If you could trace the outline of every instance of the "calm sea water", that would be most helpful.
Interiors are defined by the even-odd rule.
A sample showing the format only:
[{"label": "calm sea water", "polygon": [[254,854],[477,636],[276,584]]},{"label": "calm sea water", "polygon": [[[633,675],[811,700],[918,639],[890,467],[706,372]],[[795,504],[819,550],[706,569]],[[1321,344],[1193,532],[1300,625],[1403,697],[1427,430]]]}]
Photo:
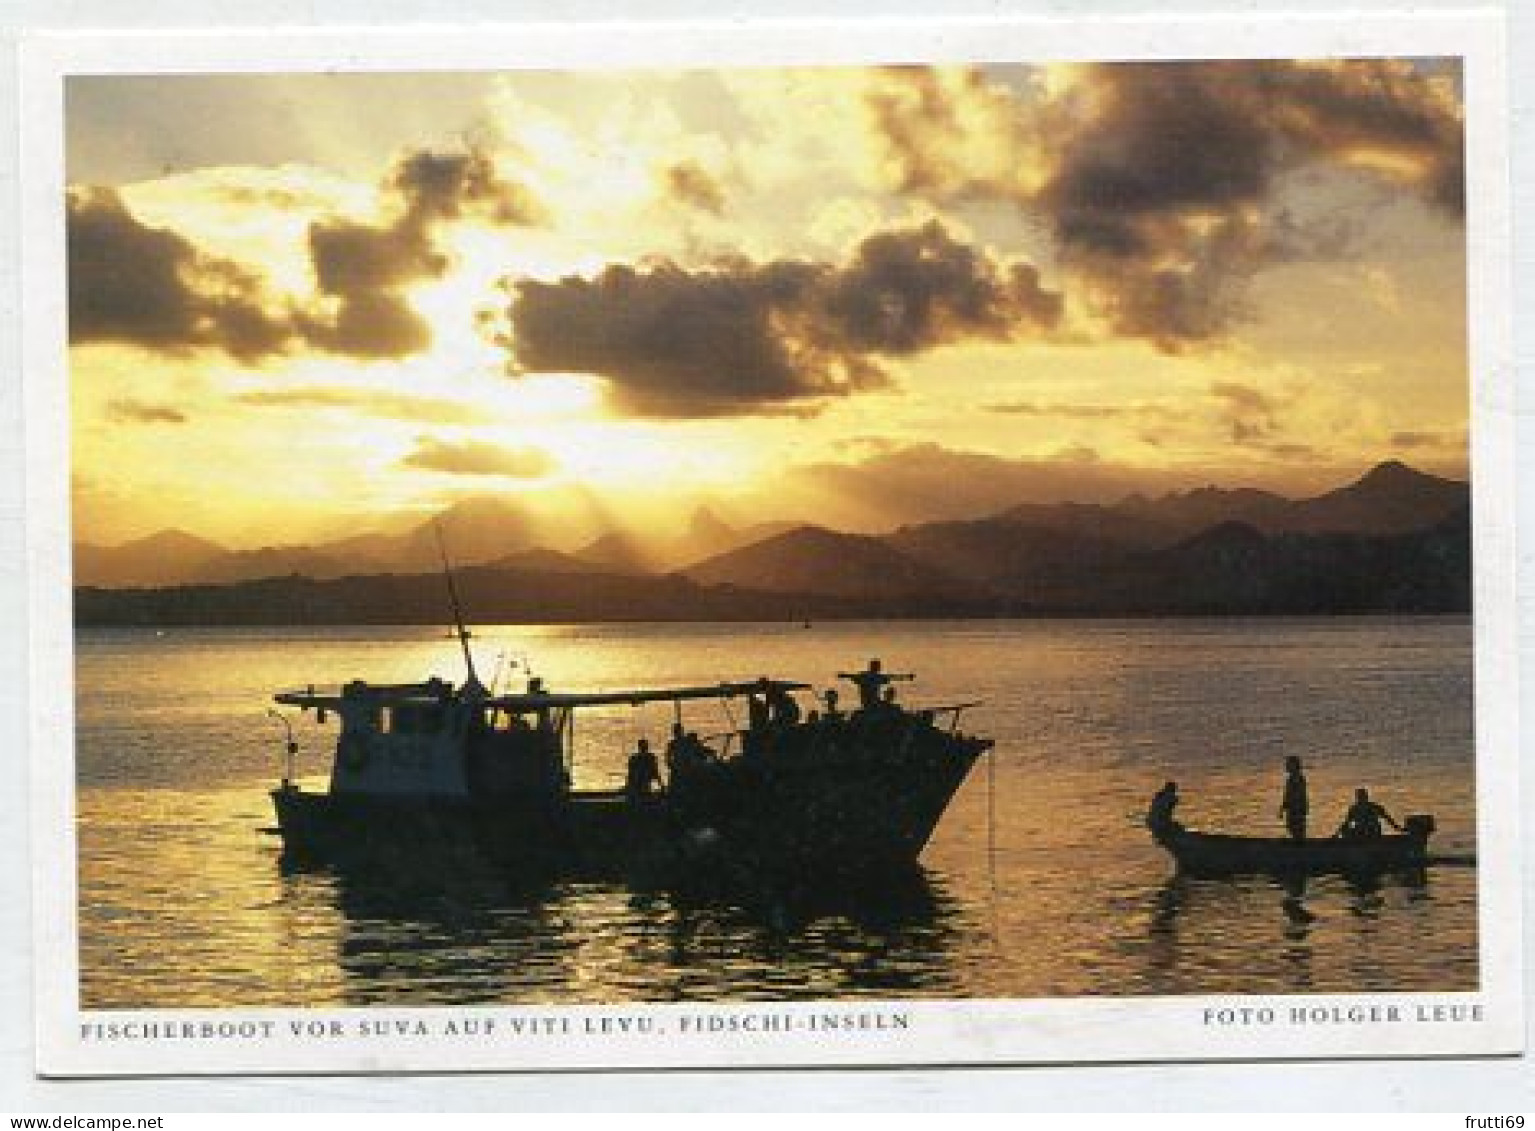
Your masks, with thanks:
[{"label": "calm sea water", "polygon": [[[1298,620],[1058,621],[509,627],[482,630],[476,647],[486,676],[500,655],[527,661],[556,688],[609,688],[775,675],[823,683],[874,655],[920,676],[904,697],[911,704],[981,699],[965,726],[998,740],[947,812],[917,878],[884,891],[797,907],[691,906],[665,893],[587,884],[517,892],[490,870],[467,870],[423,892],[371,878],[282,869],[266,792],[280,772],[281,725],[264,714],[275,689],[360,677],[380,681],[461,676],[455,643],[440,630],[407,628],[82,631],[78,645],[78,803],[82,1000],[87,1007],[527,1003],[895,997],[1010,997],[1475,989],[1475,868],[1436,867],[1422,885],[1391,881],[1367,891],[1333,878],[1313,880],[1297,902],[1271,880],[1179,881],[1140,823],[1147,798],[1168,777],[1180,781],[1188,824],[1275,835],[1284,755],[1306,759],[1316,826],[1338,820],[1354,787],[1365,785],[1394,812],[1435,812],[1440,851],[1471,853],[1474,839],[1470,625],[1462,620]],[[582,721],[579,786],[615,786],[635,738],[665,734],[668,706],[590,712]],[[322,781],[335,732],[301,721],[301,770]],[[688,708],[696,730],[723,730],[730,724],[716,703]]]}]

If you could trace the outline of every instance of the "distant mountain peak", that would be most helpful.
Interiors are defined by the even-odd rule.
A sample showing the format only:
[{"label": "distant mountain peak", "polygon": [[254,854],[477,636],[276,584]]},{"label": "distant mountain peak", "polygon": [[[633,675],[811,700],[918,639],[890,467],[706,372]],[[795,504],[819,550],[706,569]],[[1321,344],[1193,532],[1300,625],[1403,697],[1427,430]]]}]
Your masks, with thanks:
[{"label": "distant mountain peak", "polygon": [[220,553],[225,552],[225,548],[217,543],[177,528],[166,528],[144,537],[122,544],[147,549],[152,548],[177,551],[191,549],[205,552]]},{"label": "distant mountain peak", "polygon": [[729,537],[735,533],[734,528],[727,523],[706,503],[697,507],[691,515],[688,526],[688,537],[696,539]]},{"label": "distant mountain peak", "polygon": [[1181,544],[1184,549],[1239,548],[1257,547],[1266,544],[1268,540],[1261,530],[1248,522],[1232,519],[1218,523],[1188,539]]},{"label": "distant mountain peak", "polygon": [[1431,475],[1413,468],[1398,459],[1389,459],[1374,466],[1355,483],[1356,487],[1378,488],[1387,487],[1395,488],[1420,486],[1426,483],[1445,482],[1441,477]]}]

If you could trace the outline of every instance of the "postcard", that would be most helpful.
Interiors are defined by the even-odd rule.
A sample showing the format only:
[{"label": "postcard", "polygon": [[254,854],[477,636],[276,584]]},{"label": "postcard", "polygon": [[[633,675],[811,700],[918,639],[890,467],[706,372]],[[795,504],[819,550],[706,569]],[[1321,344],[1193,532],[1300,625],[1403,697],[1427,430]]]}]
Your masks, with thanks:
[{"label": "postcard", "polygon": [[1505,67],[1499,18],[1465,11],[1400,17],[674,24],[251,34],[36,35],[24,51],[25,335],[39,1071],[51,1075],[911,1064],[1508,1054],[1522,1047]]}]

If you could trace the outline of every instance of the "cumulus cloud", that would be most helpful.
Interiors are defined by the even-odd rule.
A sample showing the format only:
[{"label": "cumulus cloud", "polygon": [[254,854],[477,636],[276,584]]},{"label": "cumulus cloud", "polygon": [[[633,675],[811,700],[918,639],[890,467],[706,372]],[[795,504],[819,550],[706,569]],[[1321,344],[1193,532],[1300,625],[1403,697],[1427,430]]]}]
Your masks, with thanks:
[{"label": "cumulus cloud", "polygon": [[445,442],[428,436],[417,439],[416,448],[400,460],[401,466],[463,476],[491,476],[522,479],[535,479],[546,475],[555,468],[555,461],[546,451],[532,447],[509,447],[478,441]]},{"label": "cumulus cloud", "polygon": [[[452,264],[438,240],[442,226],[471,217],[490,224],[521,225],[541,222],[543,210],[524,188],[501,177],[488,155],[474,149],[451,153],[413,152],[401,157],[380,187],[378,221],[333,217],[314,221],[307,230],[307,247],[318,294],[279,300],[267,292],[262,275],[238,262],[206,253],[174,230],[149,226],[133,215],[115,189],[75,188],[68,195],[68,256],[71,342],[124,342],[167,354],[199,348],[217,349],[250,364],[302,346],[360,359],[401,357],[422,351],[432,342],[429,325],[409,304],[404,290],[412,283],[441,277]],[[289,207],[278,200],[266,200],[265,207]]]},{"label": "cumulus cloud", "polygon": [[294,386],[281,388],[251,390],[237,395],[234,399],[240,404],[257,407],[316,409],[340,409],[380,418],[440,424],[476,424],[491,419],[490,415],[471,404],[389,391],[348,386]]},{"label": "cumulus cloud", "polygon": [[510,282],[509,339],[519,372],[588,372],[606,379],[614,406],[633,415],[682,418],[757,412],[814,412],[825,400],[890,384],[881,360],[909,356],[952,342],[974,339],[1007,340],[1053,328],[1061,314],[1061,297],[1043,286],[1036,268],[1024,262],[1001,264],[932,221],[920,227],[876,233],[863,240],[843,265],[797,260],[753,261],[737,258],[692,270],[668,261],[609,266],[594,277],[570,276],[552,283],[526,279]]},{"label": "cumulus cloud", "polygon": [[[1017,204],[1047,225],[1067,275],[1111,331],[1174,350],[1216,338],[1244,313],[1242,285],[1256,270],[1314,243],[1288,225],[1273,197],[1281,175],[1322,165],[1348,169],[1403,187],[1451,217],[1463,210],[1463,121],[1450,79],[1400,59],[1314,62],[1260,61],[1097,64],[1067,68],[1056,83],[1036,83],[1022,95],[987,82],[977,70],[958,80],[914,67],[890,71],[869,98],[870,115],[885,144],[887,173],[897,186],[940,201],[1003,200]],[[1011,165],[975,156],[989,133]]]},{"label": "cumulus cloud", "polygon": [[76,343],[120,342],[163,352],[180,352],[199,347],[219,349],[244,362],[257,362],[284,349],[292,333],[284,313],[275,312],[258,276],[232,261],[203,253],[176,232],[140,223],[113,188],[71,189],[67,197],[67,257],[70,341]]},{"label": "cumulus cloud", "polygon": [[307,337],[321,348],[359,358],[397,358],[420,352],[431,344],[431,329],[405,298],[402,290],[411,283],[441,277],[452,264],[436,240],[440,226],[472,214],[497,225],[526,225],[542,221],[543,209],[526,189],[501,177],[489,156],[478,149],[452,153],[414,152],[401,157],[386,179],[382,194],[387,220],[378,224],[338,218],[314,222],[308,232],[308,245],[317,284],[330,309],[323,315],[305,315],[303,322]]}]

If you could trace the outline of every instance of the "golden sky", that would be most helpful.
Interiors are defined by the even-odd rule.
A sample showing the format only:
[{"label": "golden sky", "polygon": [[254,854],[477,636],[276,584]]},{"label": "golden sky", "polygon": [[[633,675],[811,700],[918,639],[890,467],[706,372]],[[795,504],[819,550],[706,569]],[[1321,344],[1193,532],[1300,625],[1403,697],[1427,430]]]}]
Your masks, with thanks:
[{"label": "golden sky", "polygon": [[585,539],[613,515],[667,525],[703,500],[734,521],[786,518],[873,529],[926,517],[984,514],[1024,500],[1099,499],[1218,483],[1305,493],[1332,487],[1385,458],[1464,476],[1468,417],[1461,107],[1454,61],[1360,60],[586,73],[78,77],[67,88],[71,353],[77,537],[107,544],[174,526],[241,547],[338,536],[484,495],[516,501]]}]

